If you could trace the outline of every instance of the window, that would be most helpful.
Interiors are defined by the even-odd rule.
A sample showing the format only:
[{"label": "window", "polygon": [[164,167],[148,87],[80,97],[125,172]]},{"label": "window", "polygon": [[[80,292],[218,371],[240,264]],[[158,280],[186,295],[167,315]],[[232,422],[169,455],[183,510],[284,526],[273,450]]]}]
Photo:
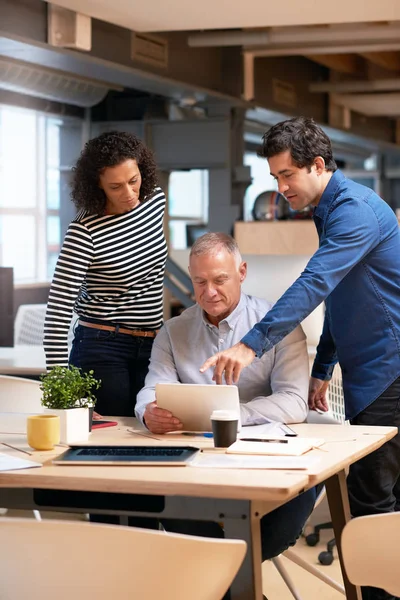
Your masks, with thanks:
[{"label": "window", "polygon": [[190,170],[188,171],[177,171],[171,172],[169,179],[169,191],[168,195],[169,215],[169,235],[170,247],[173,249],[184,249],[188,247],[187,238],[189,228],[196,225],[205,227],[208,221],[208,170]]},{"label": "window", "polygon": [[63,121],[34,111],[0,105],[0,265],[14,268],[14,280],[18,282],[27,281],[46,281],[51,278],[60,248],[60,128]]},{"label": "window", "polygon": [[252,184],[247,188],[244,199],[244,220],[246,221],[253,220],[252,214],[252,210],[255,200],[260,193],[271,190],[276,192],[277,188],[277,183],[271,175],[269,170],[268,161],[258,157],[256,153],[252,152],[247,152],[244,156],[244,164],[251,167]]}]

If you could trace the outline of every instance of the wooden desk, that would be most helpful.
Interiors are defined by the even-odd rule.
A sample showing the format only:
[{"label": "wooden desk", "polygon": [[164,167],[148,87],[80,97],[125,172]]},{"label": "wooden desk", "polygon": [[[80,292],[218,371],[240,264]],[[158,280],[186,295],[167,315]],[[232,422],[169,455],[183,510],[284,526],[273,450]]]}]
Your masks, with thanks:
[{"label": "wooden desk", "polygon": [[33,375],[37,376],[46,372],[46,367],[44,350],[42,346],[17,346],[13,347],[0,347],[0,374],[13,375]]},{"label": "wooden desk", "polygon": [[[90,512],[171,518],[215,520],[223,523],[226,537],[243,539],[249,544],[246,558],[232,587],[232,600],[261,599],[261,552],[259,518],[293,498],[303,490],[327,479],[327,491],[348,600],[361,599],[359,589],[349,583],[343,568],[340,543],[341,530],[350,517],[344,471],[349,465],[382,445],[396,434],[397,428],[357,427],[301,424],[295,427],[300,435],[325,438],[327,442],[322,448],[311,452],[321,459],[310,471],[236,470],[171,467],[65,467],[51,465],[51,457],[59,453],[62,448],[52,452],[32,452],[32,458],[43,462],[44,468],[0,473],[0,506],[17,508],[79,512]],[[135,420],[120,419],[120,427],[97,430],[91,434],[91,443],[145,444],[161,444],[165,441],[132,433],[128,430]],[[23,437],[2,434],[0,441],[15,445],[26,443]],[[205,439],[196,445],[211,449],[210,441]],[[16,453],[4,445],[0,451]],[[193,443],[186,437],[185,443]]]}]

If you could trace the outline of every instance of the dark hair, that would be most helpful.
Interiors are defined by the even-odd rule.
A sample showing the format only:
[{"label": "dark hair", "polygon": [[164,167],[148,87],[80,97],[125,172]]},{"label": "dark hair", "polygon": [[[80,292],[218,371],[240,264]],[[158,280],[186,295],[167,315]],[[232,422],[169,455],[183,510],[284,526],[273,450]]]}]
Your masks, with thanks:
[{"label": "dark hair", "polygon": [[139,201],[143,202],[153,191],[157,184],[156,165],[152,152],[135,136],[125,132],[109,131],[87,142],[73,170],[73,174],[71,198],[78,209],[84,209],[93,214],[102,214],[106,205],[106,197],[103,191],[99,186],[99,176],[105,168],[116,166],[129,159],[136,159],[142,180],[139,197]]},{"label": "dark hair", "polygon": [[263,136],[263,145],[258,154],[259,156],[267,159],[289,150],[293,161],[299,168],[306,167],[310,169],[316,157],[321,156],[325,161],[325,168],[329,171],[336,171],[337,167],[336,163],[333,157],[331,142],[329,138],[325,133],[315,122],[312,118],[301,117],[297,117],[279,123],[270,128]]}]

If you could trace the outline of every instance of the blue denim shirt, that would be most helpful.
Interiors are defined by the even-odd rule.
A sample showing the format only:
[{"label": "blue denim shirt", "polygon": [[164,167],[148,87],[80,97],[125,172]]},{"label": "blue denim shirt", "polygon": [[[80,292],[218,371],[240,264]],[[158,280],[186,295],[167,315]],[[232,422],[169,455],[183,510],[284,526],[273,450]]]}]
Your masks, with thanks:
[{"label": "blue denim shirt", "polygon": [[241,340],[260,357],[283,338],[322,302],[326,301],[325,321],[312,372],[314,377],[324,380],[330,379],[335,364],[338,360],[342,369],[346,416],[350,420],[376,399],[400,374],[400,236],[398,222],[391,208],[372,190],[346,178],[340,171],[336,171],[331,178],[314,212],[314,218],[320,241],[319,248],[310,260],[302,274],[257,325]]}]

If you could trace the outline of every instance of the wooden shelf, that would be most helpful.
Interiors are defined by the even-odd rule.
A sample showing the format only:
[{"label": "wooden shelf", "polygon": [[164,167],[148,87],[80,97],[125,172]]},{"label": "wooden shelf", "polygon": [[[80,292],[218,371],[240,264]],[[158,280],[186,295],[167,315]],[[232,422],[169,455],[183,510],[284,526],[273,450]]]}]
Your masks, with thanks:
[{"label": "wooden shelf", "polygon": [[242,254],[269,255],[307,255],[311,256],[318,248],[318,237],[315,226],[313,221],[308,220],[302,221],[279,221],[263,222],[259,221],[243,222],[235,222],[234,235]]}]

